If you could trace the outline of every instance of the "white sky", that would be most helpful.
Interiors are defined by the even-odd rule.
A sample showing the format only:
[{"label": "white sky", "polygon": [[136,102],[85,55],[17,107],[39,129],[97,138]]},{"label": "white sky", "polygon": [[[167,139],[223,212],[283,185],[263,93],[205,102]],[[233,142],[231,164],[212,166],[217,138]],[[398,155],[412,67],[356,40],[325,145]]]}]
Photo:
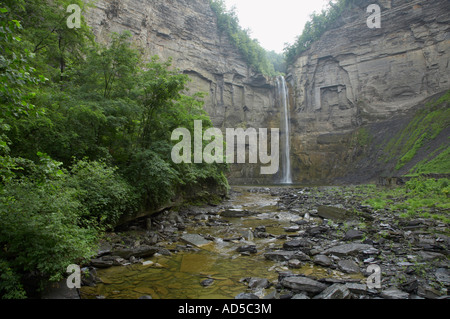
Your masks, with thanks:
[{"label": "white sky", "polygon": [[251,37],[257,39],[263,48],[269,50],[273,50],[279,53],[282,53],[286,43],[293,44],[297,36],[301,34],[304,26],[313,12],[321,12],[326,6],[329,0],[225,0],[228,10],[235,6],[238,15],[241,27],[251,30]]}]

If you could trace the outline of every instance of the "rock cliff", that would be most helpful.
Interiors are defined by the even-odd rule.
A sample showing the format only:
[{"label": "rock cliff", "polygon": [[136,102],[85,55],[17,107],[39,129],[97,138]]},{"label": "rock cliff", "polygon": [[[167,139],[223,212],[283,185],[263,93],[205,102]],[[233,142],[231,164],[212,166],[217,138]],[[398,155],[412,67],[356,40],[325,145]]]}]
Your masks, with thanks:
[{"label": "rock cliff", "polygon": [[[331,30],[326,33],[288,67],[287,81],[290,90],[291,154],[294,182],[303,183],[328,183],[350,175],[360,180],[370,179],[383,172],[383,168],[373,171],[373,145],[367,147],[368,140],[382,142],[404,126],[412,117],[411,112],[427,98],[450,88],[449,55],[450,50],[449,27],[449,0],[412,1],[400,0],[368,0],[344,13]],[[217,19],[207,0],[98,0],[86,14],[87,21],[92,27],[98,41],[105,42],[111,32],[130,31],[148,56],[158,55],[164,60],[172,57],[174,66],[191,76],[190,92],[206,92],[205,108],[217,128],[280,128],[281,105],[277,100],[275,79],[269,79],[251,69],[241,54],[218,28]],[[259,164],[238,165],[231,165],[230,182],[247,183],[277,182],[280,176],[261,176]],[[381,29],[370,29],[367,25],[367,5],[376,3],[382,8]]]},{"label": "rock cliff", "polygon": [[[94,7],[88,9],[85,18],[94,31],[97,41],[107,42],[111,32],[130,31],[140,47],[144,48],[148,57],[158,55],[162,60],[173,59],[173,66],[188,74],[192,80],[189,86],[191,92],[206,92],[205,107],[216,128],[264,128],[279,127],[279,109],[275,107],[275,93],[273,89],[273,82],[250,68],[241,54],[230,42],[227,35],[219,30],[216,16],[210,7],[209,0],[101,0],[94,2]],[[255,182],[264,177],[259,174],[259,165],[232,165],[230,179],[239,182]]]},{"label": "rock cliff", "polygon": [[[393,117],[405,115],[428,96],[450,89],[450,74],[449,70],[450,42],[449,36],[450,18],[449,14],[450,4],[447,0],[419,1],[371,1],[345,13],[334,28],[327,32],[296,60],[294,64],[289,66],[288,79],[291,86],[292,152],[295,179],[299,182],[318,181],[326,182],[346,175],[354,170],[358,158],[355,154],[355,136],[360,128],[370,124],[391,120],[388,125],[394,128]],[[371,3],[377,3],[381,9],[381,29],[370,29],[366,24],[370,15],[366,9]],[[359,167],[361,176],[370,177],[370,167]],[[384,136],[390,138],[393,131],[387,128]]]}]

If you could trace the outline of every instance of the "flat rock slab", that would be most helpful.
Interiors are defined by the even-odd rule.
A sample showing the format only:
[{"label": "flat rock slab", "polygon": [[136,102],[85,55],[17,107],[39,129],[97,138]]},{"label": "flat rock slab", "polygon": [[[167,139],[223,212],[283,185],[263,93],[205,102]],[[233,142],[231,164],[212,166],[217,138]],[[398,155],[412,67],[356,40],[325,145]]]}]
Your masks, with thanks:
[{"label": "flat rock slab", "polygon": [[350,260],[340,260],[338,263],[338,265],[339,269],[345,273],[352,274],[356,274],[360,273],[360,269],[359,267],[354,261]]},{"label": "flat rock slab", "polygon": [[315,280],[305,277],[285,277],[281,282],[282,286],[298,291],[302,291],[310,293],[319,293],[326,289],[328,286],[324,284]]},{"label": "flat rock slab", "polygon": [[220,215],[223,217],[230,218],[237,218],[246,217],[259,214],[257,213],[259,212],[254,212],[243,209],[237,208],[232,208],[224,210]]},{"label": "flat rock slab", "polygon": [[450,273],[448,269],[442,268],[436,269],[435,276],[437,280],[445,285],[450,285]]},{"label": "flat rock slab", "polygon": [[350,299],[351,297],[351,293],[349,289],[344,285],[340,284],[333,284],[333,285],[329,287],[324,290],[318,295],[313,298],[316,299],[325,299],[329,300],[334,299]]},{"label": "flat rock slab", "polygon": [[129,259],[132,255],[133,256],[137,258],[144,258],[153,256],[157,251],[158,253],[158,249],[159,248],[151,246],[144,245],[134,248],[126,248],[114,249],[111,253],[112,255],[120,257],[125,259]]},{"label": "flat rock slab", "polygon": [[346,210],[345,209],[332,206],[322,206],[318,207],[318,215],[323,218],[325,219],[338,220],[344,220],[349,219],[351,214]]},{"label": "flat rock slab", "polygon": [[287,261],[295,258],[295,251],[272,251],[274,252],[269,252],[264,254],[264,257],[268,260],[281,262],[283,261]]},{"label": "flat rock slab", "polygon": [[243,252],[247,252],[252,254],[256,254],[257,252],[257,247],[254,245],[248,245],[244,246],[241,246],[236,249],[237,251],[242,253]]},{"label": "flat rock slab", "polygon": [[353,240],[362,239],[364,237],[364,233],[362,231],[356,230],[348,230],[345,235],[344,240]]},{"label": "flat rock slab", "polygon": [[316,255],[313,260],[315,264],[326,267],[328,267],[332,265],[332,260],[328,257],[324,255]]},{"label": "flat rock slab", "polygon": [[340,256],[355,255],[365,253],[365,252],[376,253],[376,250],[370,245],[366,244],[350,243],[352,244],[347,244],[335,246],[328,249],[323,253],[326,255],[333,255]]},{"label": "flat rock slab", "polygon": [[382,298],[389,299],[407,299],[409,298],[409,294],[394,287],[395,288],[390,288],[383,291],[382,290],[381,296]]},{"label": "flat rock slab", "polygon": [[99,268],[107,268],[112,267],[114,262],[112,261],[107,261],[100,259],[92,259],[90,262],[92,267]]},{"label": "flat rock slab", "polygon": [[299,240],[294,240],[288,241],[283,244],[283,249],[288,250],[301,250],[301,248],[308,248],[312,247],[312,243],[305,239],[297,239]]},{"label": "flat rock slab", "polygon": [[211,242],[205,239],[201,236],[197,234],[184,234],[180,239],[185,242],[189,244],[193,245],[200,248],[203,246],[210,244]]}]

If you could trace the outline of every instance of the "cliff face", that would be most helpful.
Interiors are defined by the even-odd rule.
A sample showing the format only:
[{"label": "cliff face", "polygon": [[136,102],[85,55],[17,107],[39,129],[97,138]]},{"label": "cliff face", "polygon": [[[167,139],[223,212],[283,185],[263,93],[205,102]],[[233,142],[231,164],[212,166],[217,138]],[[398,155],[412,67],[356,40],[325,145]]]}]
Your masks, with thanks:
[{"label": "cliff face", "polygon": [[[146,56],[158,55],[162,60],[173,59],[173,66],[188,74],[192,80],[189,86],[191,92],[204,92],[208,94],[205,100],[205,108],[213,122],[214,126],[222,129],[243,127],[266,128],[279,127],[279,111],[275,106],[275,93],[269,80],[249,67],[240,53],[230,42],[227,36],[218,29],[216,16],[210,7],[208,0],[97,0],[93,8],[89,8],[85,16],[98,41],[107,42],[111,32],[130,31],[139,45],[146,50]],[[242,182],[255,181],[269,177],[259,175],[259,165],[232,165],[231,180]]]},{"label": "cliff face", "polygon": [[[340,26],[326,33],[305,52],[289,68],[288,80],[291,86],[292,152],[295,180],[300,181],[328,181],[344,176],[353,170],[358,159],[359,150],[355,149],[358,129],[367,125],[385,121],[395,116],[405,114],[427,97],[450,88],[450,74],[449,70],[450,42],[449,36],[450,18],[448,14],[450,7],[448,0],[418,1],[372,1],[343,15]],[[370,14],[365,11],[370,3],[378,3],[382,9],[381,29],[369,29],[366,22]],[[370,167],[360,167],[360,174],[369,177]],[[387,137],[391,138],[387,129]]]},{"label": "cliff face", "polygon": [[[332,30],[328,31],[293,63],[288,69],[287,79],[290,91],[291,143],[291,159],[294,182],[309,183],[326,183],[350,175],[365,180],[383,172],[383,167],[374,172],[374,147],[366,145],[371,141],[383,142],[408,123],[406,119],[412,118],[411,111],[426,98],[450,88],[449,56],[450,50],[449,28],[450,22],[448,0],[411,1],[401,0],[367,0],[365,4],[346,13]],[[111,32],[130,31],[148,56],[158,55],[164,60],[173,57],[173,65],[191,76],[190,92],[206,92],[205,108],[217,128],[280,128],[281,105],[277,101],[276,82],[252,71],[240,53],[219,30],[216,17],[207,0],[97,0],[85,15],[99,42],[106,42]],[[230,182],[251,183],[276,182],[280,176],[260,176],[260,166],[256,164],[231,165]],[[369,29],[366,23],[368,18],[367,5],[377,2],[382,9],[381,29]]]}]

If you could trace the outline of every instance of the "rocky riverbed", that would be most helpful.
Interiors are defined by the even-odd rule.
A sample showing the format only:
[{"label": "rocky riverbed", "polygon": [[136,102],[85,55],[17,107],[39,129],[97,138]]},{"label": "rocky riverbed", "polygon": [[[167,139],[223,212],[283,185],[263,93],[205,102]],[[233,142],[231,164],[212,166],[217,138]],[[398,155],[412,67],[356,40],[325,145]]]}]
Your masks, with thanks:
[{"label": "rocky riverbed", "polygon": [[167,299],[194,298],[337,299],[369,299],[373,298],[394,299],[425,299],[448,298],[450,278],[448,223],[436,218],[403,218],[390,211],[363,204],[364,195],[356,187],[233,187],[229,199],[219,205],[199,207],[185,207],[166,211],[152,217],[139,220],[107,235],[102,242],[98,255],[83,270],[82,298],[162,298]]}]

